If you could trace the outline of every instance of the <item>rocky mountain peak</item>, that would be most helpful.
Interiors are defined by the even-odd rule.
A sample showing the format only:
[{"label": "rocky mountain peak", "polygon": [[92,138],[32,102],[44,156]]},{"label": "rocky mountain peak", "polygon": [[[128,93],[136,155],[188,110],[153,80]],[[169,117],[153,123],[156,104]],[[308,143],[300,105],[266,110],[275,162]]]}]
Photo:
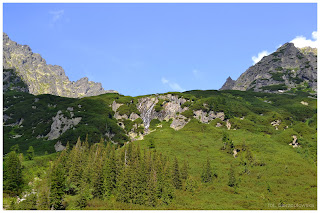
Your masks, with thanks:
[{"label": "rocky mountain peak", "polygon": [[[60,96],[76,98],[90,96],[94,96],[106,93],[118,93],[114,90],[104,90],[101,84],[90,81],[87,77],[82,78],[75,82],[71,82],[65,74],[65,72],[61,66],[47,64],[40,54],[34,53],[28,45],[21,45],[16,42],[12,41],[6,33],[3,33],[3,60],[4,76],[4,91],[14,89],[21,88],[20,91],[30,91],[28,92],[35,95],[42,94],[50,94]],[[18,83],[22,82],[28,88],[14,86],[18,82]],[[14,79],[13,77],[18,78],[20,79]]]},{"label": "rocky mountain peak", "polygon": [[235,81],[229,76],[223,86],[222,86],[220,90],[232,90],[233,86],[234,88]]},{"label": "rocky mountain peak", "polygon": [[263,92],[280,93],[288,91],[294,91],[298,89],[312,93],[317,90],[317,59],[316,50],[313,48],[306,48],[300,49],[295,47],[293,43],[286,43],[280,47],[273,53],[264,57],[257,63],[246,70],[237,80],[233,82],[228,78],[226,82],[220,90],[225,90],[229,89],[236,90],[250,90],[258,92]]}]

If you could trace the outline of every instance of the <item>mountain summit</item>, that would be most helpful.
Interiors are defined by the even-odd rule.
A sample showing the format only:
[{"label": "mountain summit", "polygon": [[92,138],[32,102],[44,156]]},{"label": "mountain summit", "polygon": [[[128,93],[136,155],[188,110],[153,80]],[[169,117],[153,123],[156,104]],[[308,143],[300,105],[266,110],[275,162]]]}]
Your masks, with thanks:
[{"label": "mountain summit", "polygon": [[30,47],[26,45],[20,45],[10,39],[7,34],[3,33],[3,66],[4,70],[3,75],[3,79],[4,91],[14,88],[22,91],[26,91],[34,95],[43,94],[50,94],[60,96],[76,98],[90,96],[94,96],[106,93],[117,93],[117,91],[111,90],[104,90],[101,84],[89,81],[87,77],[82,78],[75,82],[69,80],[61,66],[47,64],[45,60],[38,53],[33,53]]},{"label": "mountain summit", "polygon": [[299,89],[309,92],[316,92],[317,88],[317,49],[308,47],[304,48],[296,48],[293,43],[286,43],[271,54],[262,58],[259,62],[248,69],[235,81],[234,81],[229,77],[220,90],[239,90],[244,91],[249,90],[257,92],[268,92],[275,93],[287,91],[292,91]]}]

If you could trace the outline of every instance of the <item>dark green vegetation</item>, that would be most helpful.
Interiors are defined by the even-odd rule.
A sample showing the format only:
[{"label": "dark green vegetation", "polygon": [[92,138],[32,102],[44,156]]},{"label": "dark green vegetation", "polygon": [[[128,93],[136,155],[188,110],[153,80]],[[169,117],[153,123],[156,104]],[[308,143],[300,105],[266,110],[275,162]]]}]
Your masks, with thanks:
[{"label": "dark green vegetation", "polygon": [[[46,125],[41,126],[46,133],[38,132],[34,134],[27,127],[27,122],[24,127],[12,126],[4,127],[4,149],[6,154],[14,144],[19,144],[20,149],[26,156],[14,157],[18,151],[12,152],[6,155],[4,165],[17,165],[18,158],[22,166],[15,167],[21,174],[22,179],[16,178],[14,183],[8,183],[8,176],[13,170],[6,166],[4,184],[4,204],[6,208],[23,209],[45,209],[53,207],[57,209],[273,209],[317,209],[317,99],[308,98],[308,94],[300,91],[294,95],[231,91],[190,91],[183,93],[170,93],[191,101],[184,103],[190,109],[182,114],[192,119],[185,127],[178,131],[170,128],[170,122],[155,120],[151,122],[150,128],[155,130],[140,140],[121,146],[127,137],[124,133],[125,129],[119,129],[109,106],[114,102],[126,104],[125,111],[134,112],[138,97],[121,96],[116,94],[108,94],[82,99],[69,99],[46,95],[36,96],[12,92],[4,95],[4,107],[12,105],[6,112],[10,111],[15,116],[12,122],[20,119],[22,114],[26,121],[36,116],[49,120],[56,115],[58,110],[63,110],[67,114],[66,107],[73,107],[75,116],[83,116],[78,128],[69,130],[54,142],[35,138],[38,134],[47,135]],[[216,119],[205,125],[193,117],[193,110],[214,111],[223,111],[231,124],[230,131],[225,126],[226,121]],[[107,123],[113,124],[123,142],[115,146],[103,135]],[[16,116],[16,110],[22,110],[40,102],[43,106],[43,113],[38,115],[34,112],[29,118],[26,111]],[[69,140],[70,146],[65,152],[43,155],[45,151],[52,152],[52,146],[58,139],[65,145]],[[21,195],[32,192],[32,188],[37,191],[18,204],[12,194]],[[295,148],[289,145],[293,140],[292,135],[297,135],[299,147]],[[88,141],[73,146],[79,136],[83,140]],[[34,147],[35,155],[32,160],[28,157],[32,152],[30,146]],[[276,128],[270,123],[277,120],[281,121]],[[55,109],[48,110],[48,104],[57,105]],[[24,134],[19,138],[11,138],[17,134]],[[221,127],[216,127],[217,122],[225,124]],[[156,110],[161,111],[161,102]],[[39,102],[33,103],[35,98],[39,98]],[[41,112],[41,104],[36,108]],[[27,136],[32,139],[21,140]],[[300,203],[298,207],[289,206]],[[309,105],[301,104],[302,100]],[[87,122],[91,126],[84,127]],[[82,106],[79,110],[78,103]]]},{"label": "dark green vegetation", "polygon": [[[7,120],[4,125],[4,153],[8,153],[11,146],[18,144],[25,154],[29,146],[33,146],[36,154],[43,154],[46,152],[51,153],[55,151],[53,146],[57,141],[61,141],[65,146],[68,141],[72,144],[76,141],[79,136],[83,138],[88,134],[90,143],[97,141],[102,137],[106,140],[111,140],[104,133],[114,134],[112,140],[122,144],[129,139],[124,132],[124,130],[117,125],[117,121],[113,117],[114,113],[110,106],[113,100],[120,97],[116,94],[106,94],[102,97],[98,96],[89,98],[75,99],[49,95],[40,95],[36,96],[26,93],[11,91],[4,94],[4,107],[6,115],[10,115],[10,119]],[[58,138],[49,142],[45,136],[50,132],[53,119],[60,109],[65,117],[70,118],[72,114],[66,109],[69,107],[73,108],[73,117],[81,117],[82,119],[75,129],[72,128],[68,130]],[[23,118],[23,125],[18,124]]]}]

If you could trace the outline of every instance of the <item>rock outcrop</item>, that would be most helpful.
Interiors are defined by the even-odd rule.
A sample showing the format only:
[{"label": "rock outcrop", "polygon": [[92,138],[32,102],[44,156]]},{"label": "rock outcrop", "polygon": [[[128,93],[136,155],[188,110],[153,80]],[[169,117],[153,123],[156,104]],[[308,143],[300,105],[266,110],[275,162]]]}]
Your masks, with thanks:
[{"label": "rock outcrop", "polygon": [[[133,131],[140,127],[144,127],[144,134],[148,134],[151,121],[154,119],[158,119],[160,121],[168,121],[172,120],[170,127],[176,130],[182,129],[190,120],[190,118],[185,117],[182,113],[190,109],[186,106],[183,106],[183,104],[190,100],[170,94],[165,95],[159,95],[144,97],[139,99],[136,106],[141,115],[132,112],[130,115],[125,115],[127,114],[120,115],[117,110],[122,104],[117,103],[114,101],[111,105],[111,107],[115,113],[115,117],[118,121],[119,126],[124,128],[124,120],[129,120],[134,121],[139,118],[143,119],[142,120],[142,124],[135,124],[135,125],[131,132],[126,133],[133,139],[142,136]],[[193,113],[193,117],[199,120],[200,122],[208,124],[211,121],[217,118],[223,121],[225,118],[225,114],[222,112],[215,112],[213,111],[205,112],[201,110],[194,110]],[[161,106],[160,108],[156,108],[156,105]],[[160,129],[161,125],[158,126]]]},{"label": "rock outcrop", "polygon": [[221,90],[232,90],[235,84],[235,81],[230,78],[232,77],[229,76],[224,84],[220,89]]},{"label": "rock outcrop", "polygon": [[45,136],[48,137],[48,140],[52,140],[56,139],[65,132],[69,129],[73,128],[75,126],[80,122],[82,118],[80,117],[78,117],[72,118],[73,117],[71,113],[70,112],[71,116],[72,117],[69,119],[63,115],[61,110],[59,110],[56,115],[56,116],[52,118],[53,122],[51,126],[51,128],[50,132]]},{"label": "rock outcrop", "polygon": [[[35,95],[42,94],[50,94],[60,96],[76,98],[88,96],[94,96],[106,93],[114,93],[117,91],[111,90],[103,90],[101,83],[90,82],[86,76],[75,82],[70,82],[62,67],[55,65],[49,65],[38,53],[33,53],[30,47],[26,45],[21,45],[9,39],[7,34],[3,33],[3,68],[5,69],[3,75],[4,81],[4,91],[12,89],[16,89],[20,91],[28,92]],[[14,88],[21,80],[22,82],[18,88]],[[12,71],[16,77],[12,78]]]},{"label": "rock outcrop", "polygon": [[56,152],[58,152],[63,151],[66,147],[62,145],[62,144],[59,140],[54,146]]},{"label": "rock outcrop", "polygon": [[249,90],[259,92],[281,93],[298,87],[301,87],[310,92],[317,92],[317,50],[313,48],[304,48],[300,49],[295,47],[293,43],[286,43],[271,54],[262,58],[259,62],[249,68],[235,81],[234,81],[229,77],[220,90],[239,90],[244,91]]},{"label": "rock outcrop", "polygon": [[297,141],[298,139],[296,135],[294,135],[292,136],[293,140],[292,143],[288,144],[291,146],[294,148],[295,148],[299,147],[299,143]]}]

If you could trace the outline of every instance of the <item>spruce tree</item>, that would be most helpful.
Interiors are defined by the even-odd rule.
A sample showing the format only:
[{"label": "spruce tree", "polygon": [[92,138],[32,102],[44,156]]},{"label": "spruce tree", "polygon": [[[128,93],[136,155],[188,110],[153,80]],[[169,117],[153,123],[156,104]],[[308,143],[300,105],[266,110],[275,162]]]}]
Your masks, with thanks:
[{"label": "spruce tree", "polygon": [[41,180],[43,181],[39,181],[39,185],[37,187],[37,209],[40,210],[49,210],[50,208],[50,200],[49,196],[50,194],[50,190],[48,180],[49,182],[48,177],[46,177]]},{"label": "spruce tree", "polygon": [[50,205],[51,209],[59,210],[63,209],[62,200],[64,196],[65,186],[65,171],[64,166],[62,163],[62,158],[64,157],[64,153],[61,153],[58,160],[54,164],[51,169],[50,180]]},{"label": "spruce tree", "polygon": [[27,151],[27,159],[29,160],[33,160],[34,158],[34,150],[32,146],[29,146],[29,149]]},{"label": "spruce tree", "polygon": [[177,158],[176,157],[173,165],[172,179],[173,183],[173,184],[176,189],[181,189],[182,187],[181,175],[180,173],[179,166]]},{"label": "spruce tree", "polygon": [[156,171],[152,168],[152,169],[149,175],[147,184],[146,199],[147,197],[146,204],[146,205],[151,206],[156,206],[157,202],[157,197],[156,193],[157,185],[157,175]]},{"label": "spruce tree", "polygon": [[23,186],[22,175],[22,169],[21,162],[16,152],[15,151],[11,151],[5,158],[3,168],[4,168],[3,175],[3,184],[4,190],[7,190],[12,192],[18,194],[21,192],[22,184]]},{"label": "spruce tree", "polygon": [[116,186],[117,171],[116,160],[115,152],[114,148],[112,148],[110,154],[106,160],[103,170],[104,175],[103,180],[104,180],[103,184],[104,190],[104,197],[109,197],[112,193]]},{"label": "spruce tree", "polygon": [[232,165],[229,172],[229,177],[228,186],[233,187],[235,187],[237,183],[236,184],[236,179],[234,169]]},{"label": "spruce tree", "polygon": [[188,164],[185,160],[184,163],[181,169],[181,178],[185,180],[187,179],[189,174],[188,171],[189,167],[188,169]]},{"label": "spruce tree", "polygon": [[207,183],[212,181],[213,175],[212,169],[210,163],[209,159],[207,159],[207,161],[206,165],[203,169],[203,171],[201,177],[202,182]]}]

